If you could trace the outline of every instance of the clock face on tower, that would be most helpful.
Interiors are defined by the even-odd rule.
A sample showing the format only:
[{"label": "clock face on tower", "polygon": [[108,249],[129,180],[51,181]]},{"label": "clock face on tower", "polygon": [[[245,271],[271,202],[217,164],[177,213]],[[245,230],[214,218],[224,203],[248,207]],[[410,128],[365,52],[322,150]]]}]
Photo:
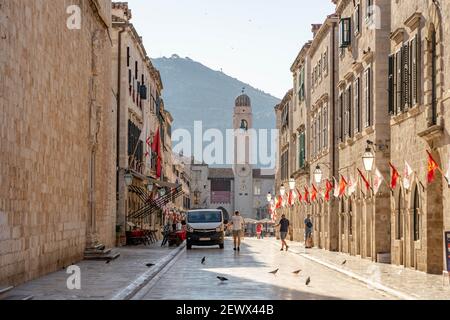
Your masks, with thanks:
[{"label": "clock face on tower", "polygon": [[240,177],[248,177],[250,174],[250,168],[247,166],[242,166],[238,168],[238,172],[237,172]]}]

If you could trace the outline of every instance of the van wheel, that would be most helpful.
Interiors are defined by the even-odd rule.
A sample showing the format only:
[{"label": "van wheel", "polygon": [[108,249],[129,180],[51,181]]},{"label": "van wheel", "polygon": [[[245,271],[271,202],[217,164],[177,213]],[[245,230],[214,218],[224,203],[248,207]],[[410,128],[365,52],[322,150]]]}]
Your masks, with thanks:
[{"label": "van wheel", "polygon": [[219,244],[219,248],[222,249],[224,249],[224,244]]}]

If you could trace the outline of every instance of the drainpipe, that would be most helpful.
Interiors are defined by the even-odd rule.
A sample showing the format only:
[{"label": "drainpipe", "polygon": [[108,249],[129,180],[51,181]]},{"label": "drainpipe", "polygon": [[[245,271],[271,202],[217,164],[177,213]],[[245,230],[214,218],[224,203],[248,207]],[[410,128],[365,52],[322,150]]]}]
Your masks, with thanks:
[{"label": "drainpipe", "polygon": [[[117,93],[117,111],[116,128],[117,132],[116,133],[116,213],[116,217],[119,213],[120,201],[121,196],[120,195],[120,177],[121,173],[120,162],[120,136],[121,132],[120,130],[121,108],[121,78],[122,74],[121,70],[122,66],[122,35],[126,30],[128,26],[128,22],[126,22],[119,32],[118,37],[118,60]],[[121,231],[124,232],[124,230]]]}]

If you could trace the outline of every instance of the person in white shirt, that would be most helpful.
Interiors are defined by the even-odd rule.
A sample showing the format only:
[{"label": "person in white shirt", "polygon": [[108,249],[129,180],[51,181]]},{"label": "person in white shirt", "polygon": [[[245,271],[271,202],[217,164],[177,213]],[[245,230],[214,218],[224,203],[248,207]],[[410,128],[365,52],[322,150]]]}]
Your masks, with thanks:
[{"label": "person in white shirt", "polygon": [[236,211],[234,216],[231,219],[230,225],[232,225],[234,244],[234,251],[240,251],[241,238],[243,229],[244,229],[244,224],[245,224],[244,220],[240,214],[239,211]]}]

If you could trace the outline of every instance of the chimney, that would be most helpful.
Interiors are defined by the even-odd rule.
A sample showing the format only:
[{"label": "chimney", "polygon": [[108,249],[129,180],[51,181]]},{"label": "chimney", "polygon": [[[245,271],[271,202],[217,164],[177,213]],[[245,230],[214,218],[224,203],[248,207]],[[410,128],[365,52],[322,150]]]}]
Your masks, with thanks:
[{"label": "chimney", "polygon": [[313,34],[313,38],[315,38],[316,35],[320,28],[321,28],[322,24],[312,24],[312,26],[311,24],[312,28],[311,30]]}]

